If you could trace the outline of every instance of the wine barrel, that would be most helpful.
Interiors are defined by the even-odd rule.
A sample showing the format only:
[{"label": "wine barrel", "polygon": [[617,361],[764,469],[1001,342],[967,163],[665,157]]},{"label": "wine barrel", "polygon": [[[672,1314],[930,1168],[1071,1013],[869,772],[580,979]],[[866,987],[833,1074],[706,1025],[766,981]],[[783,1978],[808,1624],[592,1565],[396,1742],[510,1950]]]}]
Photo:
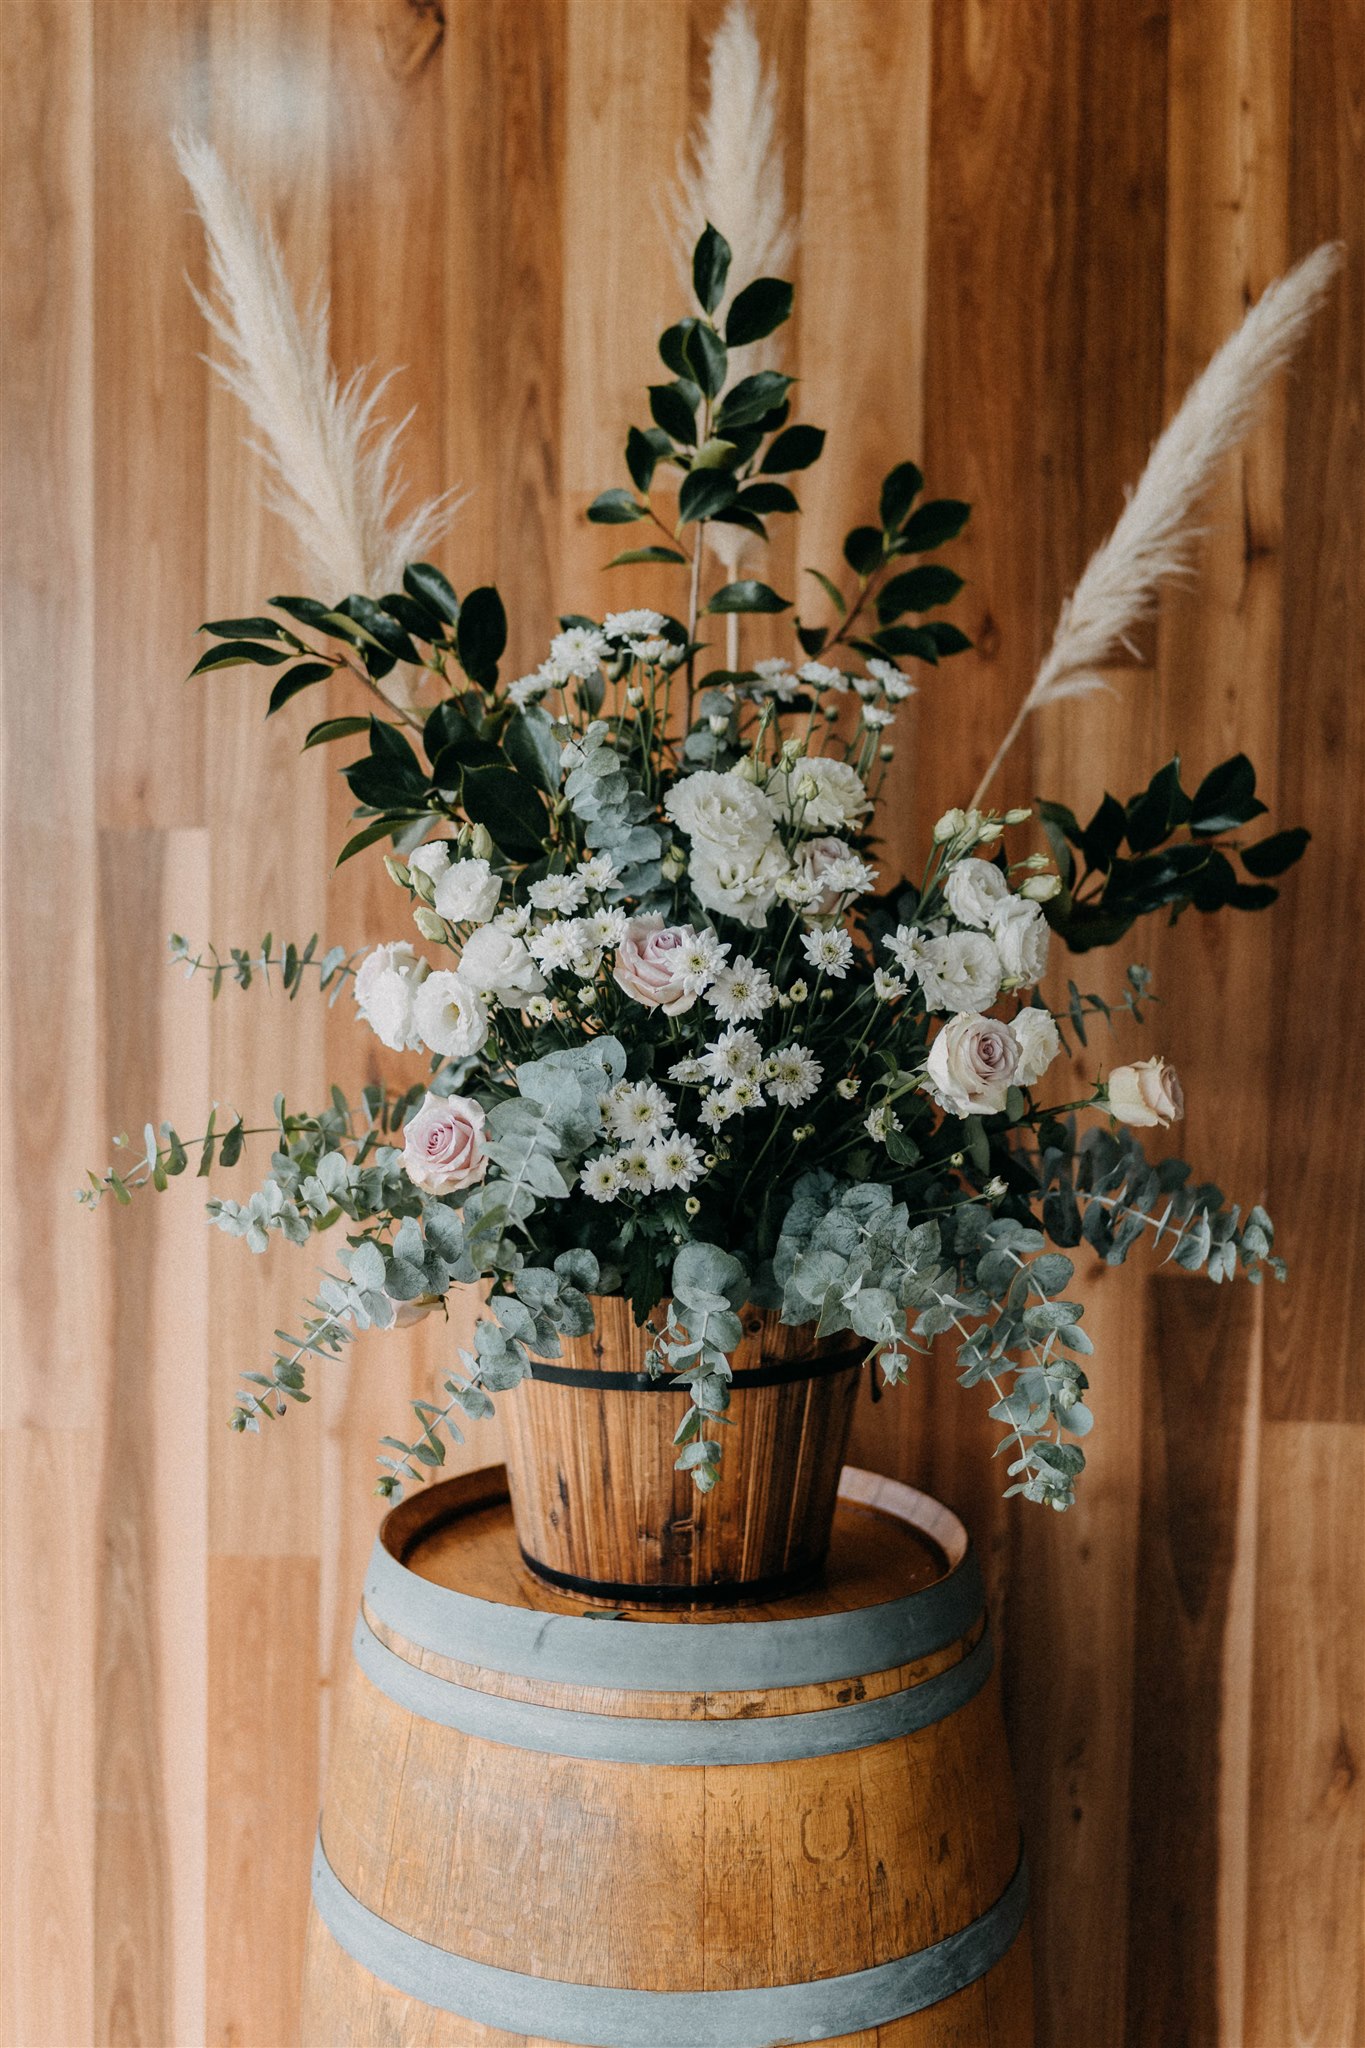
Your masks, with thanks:
[{"label": "wine barrel", "polygon": [[1027,2048],[1033,2037],[1024,1872],[978,1569],[961,1525],[946,1509],[901,1485],[845,1471],[826,1574],[818,1592],[705,1615],[588,1611],[527,1572],[513,1534],[502,1471],[439,1484],[386,1518],[367,1579],[316,1851],[304,1997],[303,2048],[760,2048],[815,2041],[864,2048]]},{"label": "wine barrel", "polygon": [[651,1340],[621,1297],[594,1297],[595,1328],[583,1338],[563,1338],[558,1358],[532,1361],[531,1376],[499,1401],[513,1514],[525,1562],[537,1575],[564,1591],[606,1604],[703,1605],[776,1597],[815,1579],[827,1550],[865,1344],[845,1334],[818,1342],[809,1327],[785,1327],[773,1311],[741,1310],[742,1340],[732,1356],[728,1421],[712,1431],[723,1443],[722,1483],[700,1493],[688,1471],[678,1471],[675,1433],[689,1405],[689,1392],[669,1375],[649,1376],[643,1365]]}]

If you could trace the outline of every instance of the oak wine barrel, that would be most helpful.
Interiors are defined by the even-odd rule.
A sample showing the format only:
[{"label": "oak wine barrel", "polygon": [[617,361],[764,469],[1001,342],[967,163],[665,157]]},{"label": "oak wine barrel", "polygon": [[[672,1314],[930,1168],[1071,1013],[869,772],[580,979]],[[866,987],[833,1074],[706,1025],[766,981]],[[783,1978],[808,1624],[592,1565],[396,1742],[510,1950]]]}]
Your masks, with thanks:
[{"label": "oak wine barrel", "polygon": [[776,1601],[697,1612],[593,1609],[534,1578],[520,1556],[500,1467],[433,1486],[385,1519],[367,1578],[316,1852],[304,2000],[303,2048],[761,2048],[812,2041],[866,2048],[1028,2048],[1033,2039],[1026,1885],[978,1567],[960,1522],[939,1504],[896,1483],[846,1469],[821,1586]]}]

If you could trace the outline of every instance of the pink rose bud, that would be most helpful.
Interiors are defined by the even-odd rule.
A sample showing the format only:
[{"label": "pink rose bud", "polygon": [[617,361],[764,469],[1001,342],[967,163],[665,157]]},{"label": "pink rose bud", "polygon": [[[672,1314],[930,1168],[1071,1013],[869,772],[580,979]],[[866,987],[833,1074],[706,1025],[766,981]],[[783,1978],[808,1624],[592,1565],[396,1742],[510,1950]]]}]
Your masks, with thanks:
[{"label": "pink rose bud", "polygon": [[421,1107],[405,1126],[403,1164],[413,1183],[433,1194],[446,1194],[484,1180],[489,1162],[484,1141],[485,1113],[477,1103],[461,1096],[441,1097],[428,1092]]},{"label": "pink rose bud", "polygon": [[649,1008],[660,1008],[668,1015],[678,1015],[690,1009],[698,998],[695,990],[689,991],[684,984],[684,956],[697,935],[690,926],[666,927],[658,915],[630,920],[617,948],[613,976],[619,986],[636,1001]]},{"label": "pink rose bud", "polygon": [[1183,1092],[1176,1071],[1161,1058],[1155,1056],[1144,1061],[1115,1068],[1108,1077],[1108,1107],[1111,1115],[1122,1123],[1137,1127],[1166,1126],[1184,1116]]}]

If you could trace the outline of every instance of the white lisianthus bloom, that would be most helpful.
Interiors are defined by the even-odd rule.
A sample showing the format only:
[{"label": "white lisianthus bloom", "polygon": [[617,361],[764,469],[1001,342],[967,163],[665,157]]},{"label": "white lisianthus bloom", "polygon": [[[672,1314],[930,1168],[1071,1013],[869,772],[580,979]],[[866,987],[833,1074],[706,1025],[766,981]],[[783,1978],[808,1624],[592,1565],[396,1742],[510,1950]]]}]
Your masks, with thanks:
[{"label": "white lisianthus bloom", "polygon": [[615,641],[628,641],[635,638],[652,637],[660,633],[666,622],[664,616],[651,609],[640,608],[624,612],[608,614],[604,621],[603,630],[608,639]]},{"label": "white lisianthus bloom", "polygon": [[952,868],[943,887],[947,906],[960,924],[979,930],[989,929],[994,917],[1009,898],[1008,879],[1002,870],[991,862],[969,857]]},{"label": "white lisianthus bloom", "polygon": [[840,926],[829,929],[818,929],[803,934],[800,942],[801,948],[810,964],[834,980],[845,979],[853,958],[853,945],[848,933]]},{"label": "white lisianthus bloom", "polygon": [[694,1139],[684,1133],[676,1132],[656,1140],[649,1146],[648,1157],[655,1189],[659,1191],[674,1189],[688,1190],[704,1171],[701,1152]]},{"label": "white lisianthus bloom", "polygon": [[1047,966],[1050,938],[1050,931],[1043,913],[1036,903],[1012,896],[1000,903],[991,918],[991,933],[1005,977],[1021,985],[1032,986],[1042,978]]},{"label": "white lisianthus bloom", "polygon": [[706,1002],[725,1023],[747,1022],[761,1016],[776,999],[770,976],[745,956],[738,956],[730,967],[720,972],[706,993]]},{"label": "white lisianthus bloom", "polygon": [[531,884],[527,892],[530,902],[538,909],[560,913],[573,913],[583,904],[587,891],[587,883],[579,872],[551,875]]},{"label": "white lisianthus bloom", "polygon": [[966,1011],[949,1019],[931,1046],[927,1062],[929,1092],[943,1109],[956,1116],[1000,1113],[1005,1109],[1008,1090],[1017,1075],[1018,1048],[1010,1027],[996,1020]]},{"label": "white lisianthus bloom", "polygon": [[695,841],[689,872],[694,895],[705,908],[723,913],[754,929],[762,926],[776,898],[777,887],[788,873],[790,864],[779,837],[775,832],[755,858],[715,850],[709,842]]},{"label": "white lisianthus bloom", "polygon": [[473,1185],[485,1178],[489,1163],[485,1145],[485,1113],[478,1103],[460,1096],[440,1097],[428,1091],[422,1105],[404,1127],[403,1167],[414,1184],[437,1196]]},{"label": "white lisianthus bloom", "polygon": [[767,794],[803,832],[818,833],[847,830],[859,824],[872,806],[862,780],[850,763],[828,756],[809,756],[797,760],[771,780]]},{"label": "white lisianthus bloom", "polygon": [[1003,976],[1000,957],[992,940],[982,933],[967,931],[928,940],[924,945],[916,968],[927,1008],[933,1011],[971,1012],[983,1010],[996,1001]]},{"label": "white lisianthus bloom", "polygon": [[695,845],[715,861],[726,857],[751,870],[770,845],[776,827],[776,815],[765,793],[738,773],[701,770],[681,778],[667,793],[663,804],[666,812]]},{"label": "white lisianthus bloom", "polygon": [[1175,1070],[1162,1058],[1155,1056],[1144,1061],[1114,1068],[1107,1079],[1108,1112],[1120,1122],[1136,1127],[1167,1126],[1184,1115],[1183,1091]]},{"label": "white lisianthus bloom", "polygon": [[418,957],[410,943],[398,942],[375,947],[365,958],[357,972],[353,993],[358,1013],[387,1047],[398,1051],[419,1049],[423,1042],[414,1023],[414,996],[429,971],[428,963]]},{"label": "white lisianthus bloom", "polygon": [[587,1195],[595,1201],[604,1203],[613,1199],[619,1191],[620,1177],[615,1160],[606,1154],[586,1163],[579,1176],[579,1184]]},{"label": "white lisianthus bloom", "polygon": [[423,1044],[432,1052],[447,1058],[461,1058],[478,1051],[487,1039],[489,1028],[487,1009],[477,991],[458,972],[441,970],[428,975],[418,991],[413,1006],[414,1024]]},{"label": "white lisianthus bloom", "polygon": [[773,1054],[764,1067],[769,1095],[784,1107],[801,1106],[817,1092],[824,1068],[807,1047],[797,1042]]},{"label": "white lisianthus bloom", "polygon": [[486,859],[468,858],[451,862],[436,881],[434,906],[438,914],[449,922],[484,924],[492,918],[502,890],[502,878],[495,873]]},{"label": "white lisianthus bloom", "polygon": [[451,860],[452,844],[449,840],[437,840],[427,842],[417,848],[408,856],[407,863],[410,870],[415,870],[425,875],[434,886],[448,869]]},{"label": "white lisianthus bloom", "polygon": [[489,924],[474,932],[463,948],[458,964],[458,972],[475,990],[515,1007],[523,1007],[529,999],[544,992],[545,984],[523,940],[500,926]]},{"label": "white lisianthus bloom", "polygon": [[550,662],[562,677],[590,678],[610,652],[605,635],[594,628],[572,627],[566,629],[552,639],[550,646]]},{"label": "white lisianthus bloom", "polygon": [[1011,1028],[1020,1051],[1016,1079],[1020,1087],[1031,1088],[1042,1078],[1061,1050],[1060,1036],[1052,1015],[1045,1009],[1031,1006],[1023,1008],[1011,1022]]}]

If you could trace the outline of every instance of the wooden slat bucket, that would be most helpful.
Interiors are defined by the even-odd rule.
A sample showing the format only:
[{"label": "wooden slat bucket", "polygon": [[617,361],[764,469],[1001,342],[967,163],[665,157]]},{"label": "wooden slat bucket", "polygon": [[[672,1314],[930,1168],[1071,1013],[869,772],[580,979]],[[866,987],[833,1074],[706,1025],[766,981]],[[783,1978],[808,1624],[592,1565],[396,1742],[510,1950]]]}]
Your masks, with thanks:
[{"label": "wooden slat bucket", "polygon": [[709,1493],[699,1493],[689,1472],[676,1470],[675,1432],[689,1405],[689,1394],[669,1377],[650,1377],[643,1369],[649,1338],[620,1297],[596,1297],[594,1330],[584,1338],[564,1338],[559,1358],[533,1361],[532,1376],[499,1401],[514,1518],[525,1561],[539,1575],[564,1591],[610,1604],[705,1605],[776,1596],[812,1581],[825,1559],[865,1345],[847,1336],[815,1342],[809,1329],[783,1326],[773,1312],[742,1311],[743,1339],[733,1355],[728,1421],[713,1431],[723,1442],[723,1480]]},{"label": "wooden slat bucket", "polygon": [[872,2048],[1027,2048],[1033,2039],[1025,1882],[979,1574],[960,1523],[936,1503],[892,1482],[846,1471],[826,1575],[818,1593],[704,1615],[594,1612],[542,1585],[521,1564],[500,1470],[448,1482],[404,1504],[386,1520],[367,1580],[317,1849],[304,2001],[303,2048],[757,2048],[816,2041]]}]

